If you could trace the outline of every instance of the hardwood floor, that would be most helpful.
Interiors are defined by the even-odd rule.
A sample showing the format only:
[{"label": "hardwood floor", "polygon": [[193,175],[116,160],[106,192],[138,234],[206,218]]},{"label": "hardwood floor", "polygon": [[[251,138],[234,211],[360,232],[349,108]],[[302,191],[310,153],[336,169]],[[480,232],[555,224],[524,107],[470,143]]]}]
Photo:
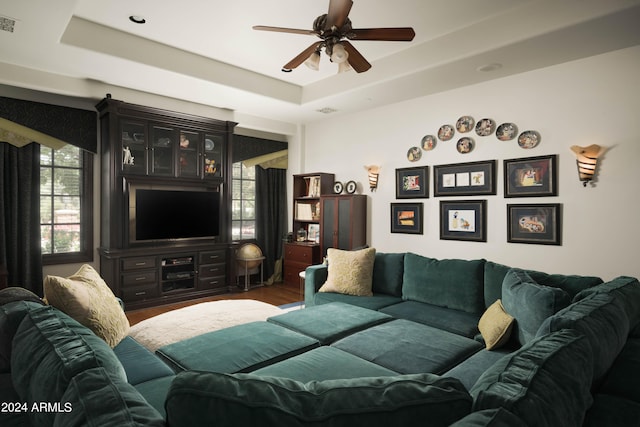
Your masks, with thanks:
[{"label": "hardwood floor", "polygon": [[134,325],[145,319],[170,311],[203,302],[215,301],[227,299],[252,299],[278,306],[285,304],[301,301],[304,299],[303,293],[299,284],[293,285],[287,285],[283,283],[277,283],[272,285],[255,288],[245,292],[241,291],[204,298],[192,300],[144,309],[126,311],[126,315],[129,320],[130,325]]}]

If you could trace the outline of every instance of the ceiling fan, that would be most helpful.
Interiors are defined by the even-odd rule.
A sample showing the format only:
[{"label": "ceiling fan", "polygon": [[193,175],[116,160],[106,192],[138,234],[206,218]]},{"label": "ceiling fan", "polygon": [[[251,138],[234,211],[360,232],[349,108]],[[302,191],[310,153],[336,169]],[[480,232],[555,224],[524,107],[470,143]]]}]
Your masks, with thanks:
[{"label": "ceiling fan", "polygon": [[339,72],[346,71],[351,67],[358,73],[364,72],[371,68],[371,64],[363,57],[348,40],[399,41],[412,41],[415,35],[413,28],[409,27],[387,28],[354,29],[348,16],[353,4],[353,0],[330,0],[328,12],[316,18],[313,24],[313,30],[309,30],[264,26],[253,26],[255,30],[290,33],[317,36],[322,40],[313,44],[283,66],[282,71],[290,72],[304,62],[310,68],[318,71],[321,51],[324,48],[331,61],[339,64]]}]

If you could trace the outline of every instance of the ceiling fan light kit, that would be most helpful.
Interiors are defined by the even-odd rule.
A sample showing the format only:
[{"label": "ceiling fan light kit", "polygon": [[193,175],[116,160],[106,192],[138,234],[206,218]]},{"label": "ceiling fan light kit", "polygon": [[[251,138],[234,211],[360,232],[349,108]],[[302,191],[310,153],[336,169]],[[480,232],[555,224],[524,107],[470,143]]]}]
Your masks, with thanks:
[{"label": "ceiling fan light kit", "polygon": [[353,4],[353,0],[330,0],[327,14],[323,14],[316,18],[313,24],[313,30],[307,30],[266,26],[253,26],[255,30],[318,36],[322,41],[314,43],[282,67],[282,72],[290,72],[303,63],[313,70],[319,70],[320,51],[324,48],[326,54],[330,57],[331,61],[338,64],[338,74],[352,68],[359,73],[367,71],[372,66],[348,40],[391,41],[411,41],[416,36],[414,31],[411,27],[354,29],[348,16]]}]

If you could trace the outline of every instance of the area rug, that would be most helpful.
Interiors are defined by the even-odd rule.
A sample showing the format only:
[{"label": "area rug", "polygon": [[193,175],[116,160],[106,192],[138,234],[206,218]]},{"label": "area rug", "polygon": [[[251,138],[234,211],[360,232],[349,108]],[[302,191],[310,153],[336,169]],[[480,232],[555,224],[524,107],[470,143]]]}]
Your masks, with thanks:
[{"label": "area rug", "polygon": [[273,305],[258,301],[246,299],[242,300],[225,300],[201,303],[164,313],[142,321],[131,327],[129,335],[141,344],[153,352],[160,347],[208,332],[240,324],[265,320],[269,317],[283,313],[283,310]]}]

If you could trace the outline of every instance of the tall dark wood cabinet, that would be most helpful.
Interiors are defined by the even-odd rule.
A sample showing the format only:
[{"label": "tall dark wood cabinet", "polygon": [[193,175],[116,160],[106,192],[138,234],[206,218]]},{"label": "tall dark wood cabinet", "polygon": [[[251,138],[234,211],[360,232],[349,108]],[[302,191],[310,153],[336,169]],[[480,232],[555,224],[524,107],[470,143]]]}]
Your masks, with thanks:
[{"label": "tall dark wood cabinet", "polygon": [[320,200],[321,205],[320,230],[320,243],[323,255],[326,255],[328,248],[332,248],[348,250],[364,246],[366,245],[367,207],[367,195],[334,195],[332,196],[322,196]]},{"label": "tall dark wood cabinet", "polygon": [[[234,249],[229,242],[230,203],[230,144],[235,123],[127,103],[106,97],[97,106],[100,116],[101,154],[101,244],[100,248],[101,274],[117,296],[123,299],[126,309],[146,307],[221,293],[229,291],[234,275]],[[193,198],[190,203],[206,199],[207,206],[211,205],[199,219],[199,227],[172,227],[182,219],[175,216],[174,204],[185,197]],[[160,203],[141,220],[142,194],[160,194]]]},{"label": "tall dark wood cabinet", "polygon": [[300,281],[299,273],[305,270],[308,266],[320,263],[322,259],[320,247],[320,235],[321,231],[320,222],[320,201],[322,196],[332,192],[334,181],[334,174],[326,173],[307,173],[293,175],[293,206],[292,221],[293,241],[285,244],[283,277],[286,284],[294,285]]}]

